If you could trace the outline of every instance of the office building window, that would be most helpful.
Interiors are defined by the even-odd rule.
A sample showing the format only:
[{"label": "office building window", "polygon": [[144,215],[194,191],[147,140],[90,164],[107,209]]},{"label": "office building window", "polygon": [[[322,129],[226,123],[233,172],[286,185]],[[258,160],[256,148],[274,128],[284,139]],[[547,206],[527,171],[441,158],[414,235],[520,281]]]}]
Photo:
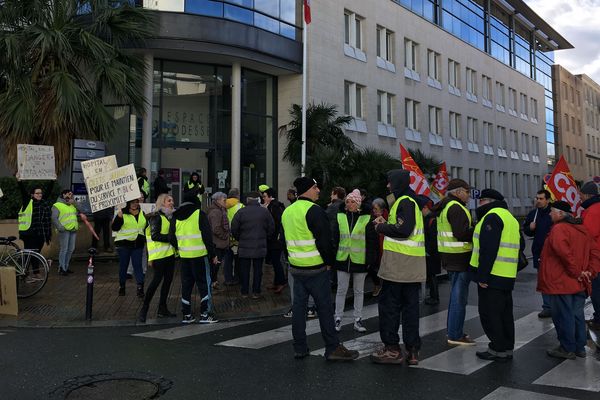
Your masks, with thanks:
[{"label": "office building window", "polygon": [[461,123],[461,115],[454,112],[449,112],[449,120],[450,136],[451,138],[460,140],[461,138],[461,131],[460,127]]},{"label": "office building window", "polygon": [[507,187],[507,172],[498,172],[498,181],[497,183],[498,191],[508,197],[508,195],[505,190]]},{"label": "office building window", "polygon": [[429,106],[429,132],[433,134],[441,136],[442,133],[441,128],[441,118],[442,118],[441,114],[442,110],[439,108],[433,106]]},{"label": "office building window", "polygon": [[470,186],[474,188],[478,188],[479,186],[479,181],[478,183],[479,175],[479,170],[477,169],[469,168],[469,173],[468,182]]},{"label": "office building window", "polygon": [[362,34],[363,22],[364,18],[350,11],[345,10],[344,14],[345,22],[345,43],[352,47],[359,49],[363,49],[362,42]]},{"label": "office building window", "polygon": [[482,88],[481,86],[482,94],[483,104],[488,107],[492,107],[492,102],[491,104],[492,98],[491,99],[492,93],[492,81],[490,77],[483,75],[482,76]]},{"label": "office building window", "polygon": [[512,130],[510,130],[511,144],[512,144],[511,149],[513,152],[518,153],[519,151],[519,134],[517,130],[510,129]]},{"label": "office building window", "polygon": [[491,155],[492,154],[493,154],[492,146],[494,146],[493,133],[493,123],[483,121],[483,134],[484,144],[487,148],[486,149],[486,153],[490,154],[490,151],[492,151]]},{"label": "office building window", "polygon": [[433,50],[428,49],[428,77],[434,80],[434,81],[441,82],[441,76],[440,72],[441,64],[441,55]]},{"label": "office building window", "polygon": [[415,72],[419,71],[418,70],[418,44],[410,39],[405,39],[404,42],[405,63],[404,64],[405,68]]},{"label": "office building window", "polygon": [[494,182],[494,171],[492,170],[485,170],[484,175],[484,184],[485,188],[491,188],[495,187]]},{"label": "office building window", "polygon": [[383,91],[378,91],[377,93],[378,99],[377,106],[378,122],[389,125],[394,125],[393,107],[394,101],[394,95]]},{"label": "office building window", "polygon": [[531,118],[532,122],[538,122],[538,103],[537,99],[533,98],[530,99],[531,105],[530,110],[529,110],[531,114]]},{"label": "office building window", "polygon": [[393,52],[394,46],[394,33],[386,28],[381,26],[377,26],[377,56],[393,64],[394,62],[394,56]]},{"label": "office building window", "polygon": [[519,178],[519,174],[517,173],[512,173],[511,176],[511,197],[516,198],[517,198],[520,192]]},{"label": "office building window", "polygon": [[510,114],[516,116],[517,110],[517,92],[514,88],[509,88],[508,93],[508,110]]},{"label": "office building window", "polygon": [[505,85],[500,82],[496,82],[496,101],[497,109],[504,111],[505,103]]},{"label": "office building window", "polygon": [[477,94],[477,72],[474,70],[470,68],[466,68],[466,92],[474,96],[478,95]]},{"label": "office building window", "polygon": [[462,169],[461,167],[457,167],[451,166],[450,169],[450,179],[461,179],[462,173]]},{"label": "office building window", "polygon": [[460,88],[460,63],[457,62],[450,59],[448,61],[448,85],[455,88]]},{"label": "office building window", "polygon": [[418,119],[420,103],[410,99],[405,99],[405,127],[415,131],[419,131]]},{"label": "office building window", "polygon": [[527,199],[529,198],[530,194],[530,184],[531,186],[530,179],[530,175],[526,174],[524,174],[523,177],[523,187],[522,198]]},{"label": "office building window", "polygon": [[527,117],[528,119],[528,110],[527,95],[523,93],[520,93],[520,109],[521,117],[526,119]]},{"label": "office building window", "polygon": [[344,110],[345,114],[356,118],[363,119],[363,104],[364,86],[358,84],[353,82],[345,81],[344,84]]},{"label": "office building window", "polygon": [[478,120],[470,117],[469,117],[467,119],[467,127],[468,141],[471,143],[477,144],[479,135],[478,128]]}]

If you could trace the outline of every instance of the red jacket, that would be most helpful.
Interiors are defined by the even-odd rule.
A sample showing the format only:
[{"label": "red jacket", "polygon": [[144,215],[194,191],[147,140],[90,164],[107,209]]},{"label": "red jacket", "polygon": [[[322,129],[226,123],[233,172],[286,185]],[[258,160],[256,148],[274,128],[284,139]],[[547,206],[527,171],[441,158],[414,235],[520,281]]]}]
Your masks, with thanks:
[{"label": "red jacket", "polygon": [[[598,248],[600,248],[600,197],[596,196],[594,198],[590,199],[583,204],[587,206],[582,214],[583,224],[590,235],[595,241]],[[589,206],[585,203],[590,203]]]},{"label": "red jacket", "polygon": [[583,291],[591,292],[591,285],[577,280],[582,271],[590,271],[593,279],[600,270],[600,250],[596,245],[583,225],[563,221],[554,224],[545,242],[540,259],[541,263],[538,273],[538,281],[537,290],[545,294],[557,295],[562,294],[573,294]]}]

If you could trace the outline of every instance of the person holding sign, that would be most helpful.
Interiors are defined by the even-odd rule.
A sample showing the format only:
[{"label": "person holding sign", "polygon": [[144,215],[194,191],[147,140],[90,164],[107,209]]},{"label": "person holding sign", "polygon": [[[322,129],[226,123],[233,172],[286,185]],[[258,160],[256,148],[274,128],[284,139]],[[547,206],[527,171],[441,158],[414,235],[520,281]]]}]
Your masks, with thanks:
[{"label": "person holding sign", "polygon": [[68,189],[61,191],[61,194],[52,208],[52,223],[58,232],[60,245],[59,252],[59,274],[64,277],[73,272],[69,267],[70,260],[75,247],[77,233],[79,226],[77,216],[79,215],[83,222],[87,222],[87,217],[78,209],[73,197],[72,191]]},{"label": "person holding sign", "polygon": [[139,315],[139,322],[145,323],[150,303],[156,290],[162,281],[163,283],[161,289],[157,316],[161,318],[176,316],[167,309],[167,299],[173,278],[174,273],[175,255],[175,249],[169,244],[169,233],[170,223],[174,210],[174,203],[172,195],[162,194],[158,197],[156,204],[156,212],[148,215],[148,226],[145,231],[148,254],[148,260],[153,272],[153,277],[148,287],[145,295],[144,302]]},{"label": "person holding sign", "polygon": [[[51,205],[44,198],[44,193],[49,194],[54,186],[54,181],[49,181],[44,188],[38,185],[34,186],[31,191],[27,191],[26,187],[17,174],[17,179],[22,198],[22,205],[19,211],[18,216],[19,236],[24,244],[24,248],[34,250],[39,253],[45,244],[50,244],[51,236]],[[35,265],[32,270],[35,274],[38,270],[39,266]]]},{"label": "person holding sign", "polygon": [[127,269],[131,260],[137,284],[137,296],[144,298],[144,276],[142,265],[143,250],[146,244],[145,230],[147,223],[144,213],[140,210],[139,199],[135,199],[127,202],[125,207],[119,210],[112,224],[112,230],[117,233],[115,240],[115,244],[119,258],[119,296],[125,296],[125,285],[127,277]]}]

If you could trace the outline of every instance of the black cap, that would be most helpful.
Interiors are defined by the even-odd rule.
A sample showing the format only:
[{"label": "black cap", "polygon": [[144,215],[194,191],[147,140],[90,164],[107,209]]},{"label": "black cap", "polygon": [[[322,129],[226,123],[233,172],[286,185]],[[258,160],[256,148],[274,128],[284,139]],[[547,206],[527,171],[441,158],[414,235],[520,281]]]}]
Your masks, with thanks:
[{"label": "black cap", "polygon": [[495,200],[500,201],[504,200],[504,196],[499,192],[493,189],[485,189],[483,190],[482,190],[480,195],[480,199],[486,198]]},{"label": "black cap", "polygon": [[572,212],[571,207],[569,203],[565,201],[556,201],[551,204],[551,208],[554,208],[563,211],[567,213],[571,213]]},{"label": "black cap", "polygon": [[598,195],[599,193],[598,185],[594,182],[590,181],[586,183],[581,187],[581,192],[582,194],[593,195]]},{"label": "black cap", "polygon": [[302,195],[315,185],[318,183],[312,178],[308,177],[304,176],[306,177],[300,177],[296,179],[293,183],[297,191],[298,195]]}]

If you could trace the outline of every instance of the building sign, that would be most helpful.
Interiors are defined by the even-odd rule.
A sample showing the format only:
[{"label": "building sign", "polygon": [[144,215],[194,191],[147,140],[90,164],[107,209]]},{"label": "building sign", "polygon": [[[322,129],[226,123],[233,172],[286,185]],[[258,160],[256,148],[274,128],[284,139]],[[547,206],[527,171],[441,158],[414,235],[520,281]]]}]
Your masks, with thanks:
[{"label": "building sign", "polygon": [[83,195],[87,194],[84,177],[81,164],[84,161],[101,158],[106,155],[106,150],[105,143],[100,141],[96,141],[79,139],[75,139],[73,145],[73,150],[71,176],[71,184],[74,195]]},{"label": "building sign", "polygon": [[55,180],[56,178],[55,160],[54,147],[52,146],[21,144],[17,144],[18,175],[19,179],[24,180],[32,180],[36,179],[45,180]]},{"label": "building sign", "polygon": [[[210,110],[209,97],[201,97],[175,96],[168,98],[164,105],[162,125],[162,133],[165,141],[200,143],[209,143],[209,116]],[[158,126],[158,121],[154,121],[154,125]]]}]

